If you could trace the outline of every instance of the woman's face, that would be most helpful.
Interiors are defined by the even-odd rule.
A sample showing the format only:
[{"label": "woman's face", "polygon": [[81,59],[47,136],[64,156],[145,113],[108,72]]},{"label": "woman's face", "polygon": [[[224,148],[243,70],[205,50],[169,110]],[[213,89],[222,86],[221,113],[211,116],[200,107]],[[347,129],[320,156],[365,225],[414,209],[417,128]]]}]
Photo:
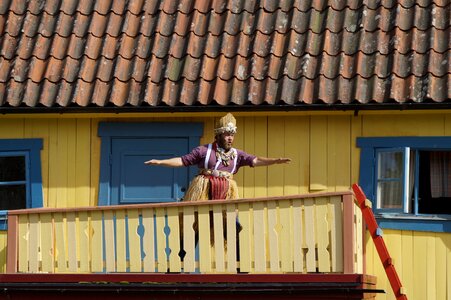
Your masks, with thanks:
[{"label": "woman's face", "polygon": [[219,146],[227,151],[231,149],[233,144],[234,139],[234,135],[235,134],[226,132],[227,133],[223,133],[217,136],[217,142]]}]

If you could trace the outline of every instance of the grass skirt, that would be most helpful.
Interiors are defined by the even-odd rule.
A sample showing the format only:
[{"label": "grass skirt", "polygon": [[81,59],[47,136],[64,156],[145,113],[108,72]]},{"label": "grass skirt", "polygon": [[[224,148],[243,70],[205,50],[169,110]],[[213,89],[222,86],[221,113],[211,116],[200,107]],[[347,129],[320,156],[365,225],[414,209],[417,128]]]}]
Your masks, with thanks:
[{"label": "grass skirt", "polygon": [[[188,189],[185,194],[183,201],[204,201],[209,200],[210,190],[210,182],[208,176],[198,175],[192,181]],[[231,178],[228,179],[229,185],[228,190],[225,199],[235,199],[239,198],[238,188],[236,181]]]}]

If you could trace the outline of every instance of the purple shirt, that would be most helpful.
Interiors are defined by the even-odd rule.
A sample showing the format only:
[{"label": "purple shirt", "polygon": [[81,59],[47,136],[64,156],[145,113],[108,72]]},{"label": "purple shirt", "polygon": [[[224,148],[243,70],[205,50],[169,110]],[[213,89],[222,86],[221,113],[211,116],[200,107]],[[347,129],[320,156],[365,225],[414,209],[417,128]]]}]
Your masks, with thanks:
[{"label": "purple shirt", "polygon": [[[181,157],[184,166],[196,165],[200,168],[204,168],[204,163],[206,156],[208,148],[208,144],[206,145],[199,146],[190,151],[192,152]],[[253,161],[256,156],[248,154],[241,150],[236,149],[237,151],[237,161],[236,168],[234,173],[237,173],[238,169],[242,166],[249,166],[253,167]],[[216,162],[216,153],[213,146],[212,149],[209,160],[208,165],[208,169],[214,169]],[[228,166],[224,166],[222,163],[218,166],[217,170],[231,172],[233,169],[234,164],[232,159],[231,159]]]}]

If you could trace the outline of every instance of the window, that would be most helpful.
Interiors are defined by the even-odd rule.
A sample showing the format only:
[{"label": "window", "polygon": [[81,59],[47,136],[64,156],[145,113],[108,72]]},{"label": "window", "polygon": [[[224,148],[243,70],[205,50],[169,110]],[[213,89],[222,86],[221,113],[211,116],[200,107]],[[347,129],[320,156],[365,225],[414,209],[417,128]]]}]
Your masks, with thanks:
[{"label": "window", "polygon": [[8,210],[39,207],[42,207],[42,179],[41,174],[40,151],[42,148],[42,139],[23,139],[19,140],[9,139],[0,140],[0,229],[6,229],[6,218]]},{"label": "window", "polygon": [[451,232],[451,137],[388,137],[386,138],[357,138],[357,146],[361,148],[360,184],[367,196],[373,203],[373,209],[381,227],[411,230],[442,231]]},{"label": "window", "polygon": [[99,199],[99,205],[117,205],[155,202],[153,203],[180,201],[190,180],[197,173],[197,168],[193,167],[187,168],[168,168],[155,166],[151,167],[144,165],[144,161],[154,158],[168,158],[183,155],[199,144],[203,129],[203,123],[175,123],[171,122],[163,123],[128,123],[106,122],[99,124],[98,134],[101,138],[101,153]]}]

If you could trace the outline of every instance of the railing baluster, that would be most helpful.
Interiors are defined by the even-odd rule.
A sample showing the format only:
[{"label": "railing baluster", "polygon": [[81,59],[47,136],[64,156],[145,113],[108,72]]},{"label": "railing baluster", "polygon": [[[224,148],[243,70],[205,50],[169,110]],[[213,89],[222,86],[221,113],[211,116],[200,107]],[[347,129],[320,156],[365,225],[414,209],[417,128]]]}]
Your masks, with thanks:
[{"label": "railing baluster", "polygon": [[54,214],[55,237],[55,245],[57,268],[58,272],[67,272],[66,243],[66,237],[65,222],[63,212]]},{"label": "railing baluster", "polygon": [[39,241],[40,237],[39,218],[38,214],[30,214],[29,217],[29,272],[33,273],[37,273],[39,270]]},{"label": "railing baluster", "polygon": [[128,222],[128,239],[130,268],[130,272],[141,272],[142,270],[141,258],[140,237],[138,233],[139,219],[138,209],[133,209],[131,210],[127,210]]},{"label": "railing baluster", "polygon": [[255,273],[262,273],[266,271],[266,228],[267,224],[265,216],[264,203],[254,203],[253,208],[253,217],[254,241]]},{"label": "railing baluster", "polygon": [[116,226],[116,242],[115,246],[116,250],[116,268],[118,272],[127,272],[127,264],[126,249],[127,245],[126,234],[126,223],[125,210],[117,210],[116,213],[116,220],[115,218]]},{"label": "railing baluster", "polygon": [[168,240],[169,244],[168,246],[170,250],[169,259],[169,268],[170,272],[181,272],[181,262],[179,254],[180,250],[180,233],[179,216],[177,207],[172,207],[167,209],[168,219],[168,225],[170,229]]},{"label": "railing baluster", "polygon": [[143,259],[143,268],[144,272],[155,272],[155,260],[156,256],[155,251],[155,243],[154,239],[155,235],[154,216],[154,212],[152,208],[147,208],[142,210],[142,216],[143,220],[142,222],[144,229],[144,234],[142,239],[143,243],[144,258]]},{"label": "railing baluster", "polygon": [[115,246],[114,227],[113,215],[113,211],[108,210],[104,212],[104,228],[105,250],[105,266],[106,272],[116,272]]},{"label": "railing baluster", "polygon": [[69,212],[66,214],[67,230],[67,238],[68,260],[68,271],[71,272],[77,272],[78,267],[77,258],[77,243],[78,243],[76,231],[76,221],[75,212]]},{"label": "railing baluster", "polygon": [[104,272],[103,259],[103,242],[102,217],[102,211],[92,211],[91,214],[91,222],[90,220],[92,231],[92,235],[90,236],[91,250],[90,248],[91,258],[91,272]]},{"label": "railing baluster", "polygon": [[316,223],[316,235],[318,259],[318,268],[319,272],[330,272],[330,257],[328,249],[329,245],[329,227],[327,213],[327,202],[326,198],[320,198],[316,200],[316,208],[315,206],[316,213],[315,217]]},{"label": "railing baluster", "polygon": [[90,271],[90,242],[91,230],[89,224],[88,212],[84,211],[78,212],[79,222],[78,240],[80,245],[79,249],[80,251],[79,255],[80,263],[80,272],[85,273]]},{"label": "railing baluster", "polygon": [[193,227],[195,220],[194,206],[188,206],[183,208],[183,246],[185,253],[183,266],[184,268],[184,272],[195,272],[196,265],[195,264],[195,233]]},{"label": "railing baluster", "polygon": [[312,198],[304,199],[305,217],[305,233],[307,253],[306,254],[306,264],[307,272],[316,272],[316,261],[315,248],[316,244],[315,237],[315,230],[314,201]]},{"label": "railing baluster", "polygon": [[225,245],[224,240],[224,220],[225,214],[223,214],[222,205],[214,205],[213,208],[214,235],[214,243],[215,255],[216,271],[221,273],[225,272],[225,253],[224,249]]},{"label": "railing baluster", "polygon": [[211,234],[210,225],[209,206],[198,206],[198,221],[199,243],[199,264],[200,272],[211,272]]},{"label": "railing baluster", "polygon": [[45,213],[40,215],[41,229],[42,233],[40,238],[41,242],[41,252],[42,268],[42,272],[49,273],[54,273],[54,243],[53,245],[54,237],[54,231],[51,213]]},{"label": "railing baluster", "polygon": [[303,225],[302,218],[302,210],[303,200],[295,199],[293,202],[293,272],[304,272],[304,253],[302,248],[303,242],[302,223]]},{"label": "railing baluster", "polygon": [[237,270],[237,220],[236,204],[226,204],[227,228],[227,272],[231,273],[235,273]]},{"label": "railing baluster", "polygon": [[267,203],[268,211],[268,226],[269,244],[270,266],[270,272],[280,272],[280,261],[279,242],[279,238],[280,228],[276,225],[278,224],[277,209],[277,203],[274,201],[270,201]]},{"label": "railing baluster", "polygon": [[331,232],[331,266],[332,272],[343,272],[343,230],[342,207],[342,200],[340,196],[334,196],[336,197],[331,197],[329,207],[329,220]]},{"label": "railing baluster", "polygon": [[156,208],[156,219],[157,253],[158,258],[157,263],[157,272],[167,272],[168,264],[167,266],[166,246],[167,248],[166,240],[166,236],[164,231],[166,226],[165,217],[165,208]]},{"label": "railing baluster", "polygon": [[240,223],[241,223],[242,229],[239,234],[239,241],[240,269],[241,272],[251,272],[251,239],[250,241],[251,226],[249,209],[250,209],[249,203],[239,203],[238,206],[238,215]]},{"label": "railing baluster", "polygon": [[281,229],[280,239],[281,241],[280,245],[281,265],[281,270],[284,272],[293,272],[293,266],[292,262],[293,260],[292,245],[292,241],[291,237],[292,235],[290,211],[290,203],[287,199],[286,201],[279,201],[279,209]]}]

